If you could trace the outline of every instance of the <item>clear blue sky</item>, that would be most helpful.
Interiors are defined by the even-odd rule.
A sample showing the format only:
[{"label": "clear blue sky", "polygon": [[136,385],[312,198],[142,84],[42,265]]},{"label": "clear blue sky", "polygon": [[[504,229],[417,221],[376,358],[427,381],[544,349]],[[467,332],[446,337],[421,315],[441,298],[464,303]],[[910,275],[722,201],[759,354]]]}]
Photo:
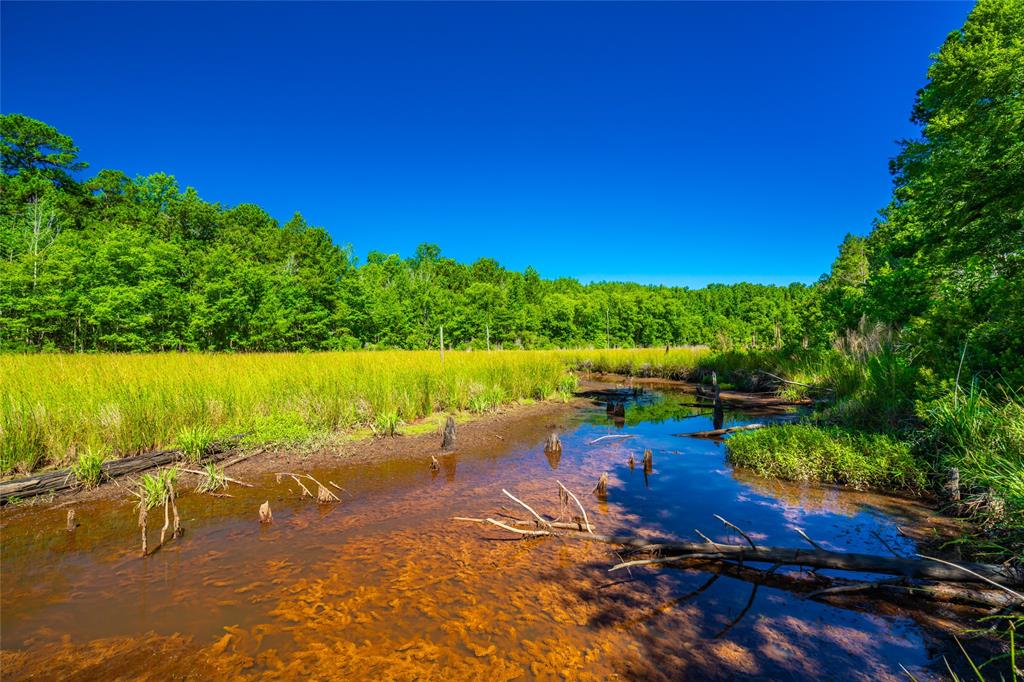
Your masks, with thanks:
[{"label": "clear blue sky", "polygon": [[845,232],[865,233],[890,194],[889,162],[897,139],[915,134],[908,119],[915,93],[924,82],[930,54],[964,21],[970,3],[401,4],[194,3],[72,4],[4,2],[2,8],[2,110],[43,119],[74,138],[93,170],[116,167],[132,175],[166,171],[213,202],[261,204],[282,222],[297,210],[364,258],[371,249],[410,255],[419,242],[437,242],[445,254],[467,262],[488,255],[517,270],[532,264],[544,275],[702,286],[709,281],[811,282],[827,269]]}]

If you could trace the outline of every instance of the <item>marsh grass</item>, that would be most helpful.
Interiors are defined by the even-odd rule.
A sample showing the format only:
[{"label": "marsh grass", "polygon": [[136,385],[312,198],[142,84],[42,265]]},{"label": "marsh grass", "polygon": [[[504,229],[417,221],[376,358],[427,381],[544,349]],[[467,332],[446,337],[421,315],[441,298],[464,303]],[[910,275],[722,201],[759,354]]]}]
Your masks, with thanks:
[{"label": "marsh grass", "polygon": [[214,442],[213,431],[206,425],[185,426],[180,430],[176,439],[176,445],[181,451],[189,463],[196,464],[200,463],[203,457],[209,453],[211,447]]},{"label": "marsh grass", "polygon": [[799,424],[770,426],[760,430],[737,433],[727,440],[729,459],[733,464],[747,468],[762,476],[797,481],[813,481],[842,484],[858,488],[903,489],[915,491],[923,489],[927,481],[924,467],[913,455],[909,444],[885,434],[873,434],[833,427]]},{"label": "marsh grass", "polygon": [[219,491],[227,487],[227,482],[224,471],[212,462],[206,465],[203,470],[203,474],[195,490],[199,493],[210,493]]},{"label": "marsh grass", "polygon": [[397,410],[388,410],[377,415],[375,419],[374,432],[379,436],[386,436],[393,437],[397,434],[399,426],[401,422]]},{"label": "marsh grass", "polygon": [[39,467],[67,465],[68,453],[101,450],[116,458],[179,444],[197,454],[203,441],[244,433],[243,445],[298,444],[332,433],[376,427],[376,415],[395,413],[406,424],[437,412],[467,412],[475,395],[477,409],[490,409],[504,404],[557,397],[569,361],[558,351],[447,352],[443,366],[437,353],[422,351],[358,352],[263,354],[0,355],[0,475],[31,471]]},{"label": "marsh grass", "polygon": [[964,391],[960,390],[918,405],[918,414],[924,424],[918,443],[919,449],[934,453],[936,469],[941,472],[955,466],[959,469],[962,487],[970,494],[986,494],[1001,501],[996,505],[983,505],[978,511],[988,522],[1006,527],[1017,543],[1024,544],[1024,404],[1015,393],[1004,394],[999,401],[991,399],[976,380]]},{"label": "marsh grass", "polygon": [[80,453],[75,461],[71,466],[71,470],[77,482],[86,487],[92,487],[100,483],[103,475],[102,466],[105,460],[103,452],[99,450],[88,449],[84,452]]},{"label": "marsh grass", "polygon": [[179,472],[176,467],[169,467],[150,474],[144,474],[139,481],[138,497],[142,506],[146,511],[162,505],[169,499],[173,486],[177,479]]}]

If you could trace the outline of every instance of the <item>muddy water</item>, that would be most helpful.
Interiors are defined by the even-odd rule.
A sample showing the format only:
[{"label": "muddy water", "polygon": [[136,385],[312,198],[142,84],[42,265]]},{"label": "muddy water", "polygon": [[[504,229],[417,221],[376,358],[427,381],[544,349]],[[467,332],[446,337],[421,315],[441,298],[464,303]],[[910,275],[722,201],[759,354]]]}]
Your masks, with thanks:
[{"label": "muddy water", "polygon": [[[149,558],[139,558],[135,512],[130,501],[106,501],[79,507],[80,529],[63,532],[65,510],[4,510],[2,520],[2,667],[4,679],[209,679],[213,678],[394,679],[887,679],[901,679],[900,664],[927,680],[935,668],[934,617],[855,600],[841,608],[807,600],[782,589],[697,570],[632,569],[632,574],[607,572],[618,558],[605,546],[547,540],[513,540],[500,531],[451,521],[452,515],[483,516],[515,511],[500,489],[506,488],[542,512],[557,512],[556,478],[579,493],[599,532],[627,532],[642,525],[664,538],[695,538],[694,527],[718,541],[736,540],[712,515],[721,514],[766,544],[796,544],[795,527],[803,528],[823,546],[878,553],[915,550],[896,527],[928,524],[928,510],[899,499],[761,481],[729,468],[722,443],[673,435],[712,428],[710,414],[677,406],[693,399],[668,392],[649,392],[628,406],[626,424],[614,424],[598,405],[557,418],[537,418],[503,428],[490,444],[442,456],[440,472],[429,471],[430,442],[419,459],[316,470],[314,475],[346,488],[342,505],[322,506],[298,498],[296,485],[256,476],[257,489],[231,488],[231,499],[182,494],[179,502],[187,534]],[[562,456],[545,456],[542,442],[553,426],[562,431]],[[610,474],[609,497],[603,503],[588,493],[602,471]],[[256,507],[269,497],[275,518],[270,527],[257,524]],[[654,469],[646,474],[639,463],[644,449],[654,451]],[[634,435],[631,439],[589,442],[612,433]],[[754,415],[730,414],[726,424],[752,421]],[[631,452],[639,464],[632,471],[626,464]]]}]

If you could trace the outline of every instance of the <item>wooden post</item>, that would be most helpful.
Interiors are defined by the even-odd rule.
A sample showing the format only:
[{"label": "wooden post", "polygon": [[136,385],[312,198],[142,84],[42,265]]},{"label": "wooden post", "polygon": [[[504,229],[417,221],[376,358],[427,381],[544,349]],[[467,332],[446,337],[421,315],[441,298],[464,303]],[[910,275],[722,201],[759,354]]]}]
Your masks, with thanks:
[{"label": "wooden post", "polygon": [[449,451],[455,449],[456,437],[456,427],[454,417],[449,415],[446,420],[442,437],[442,443],[441,448],[445,451]]}]

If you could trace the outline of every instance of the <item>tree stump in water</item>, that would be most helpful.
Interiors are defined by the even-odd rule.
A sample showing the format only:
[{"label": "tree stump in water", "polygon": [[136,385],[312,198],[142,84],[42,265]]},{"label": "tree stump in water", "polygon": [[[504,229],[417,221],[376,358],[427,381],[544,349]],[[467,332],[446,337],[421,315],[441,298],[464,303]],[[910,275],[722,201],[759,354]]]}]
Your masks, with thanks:
[{"label": "tree stump in water", "polygon": [[450,451],[455,448],[456,438],[456,427],[454,417],[449,415],[446,420],[442,436],[442,440],[441,449],[444,451]]},{"label": "tree stump in water", "polygon": [[601,476],[593,491],[593,492],[599,499],[603,500],[607,498],[607,493],[608,475],[605,471]]},{"label": "tree stump in water", "polygon": [[653,471],[653,455],[652,450],[648,449],[644,451],[643,458],[643,466],[644,472],[648,474]]},{"label": "tree stump in water", "polygon": [[549,436],[544,447],[546,452],[558,452],[562,450],[562,445],[559,437],[556,432],[552,432]]},{"label": "tree stump in water", "polygon": [[272,514],[271,509],[269,503],[269,499],[260,506],[259,511],[259,522],[262,524],[268,524],[272,522]]},{"label": "tree stump in water", "polygon": [[633,470],[635,466],[635,458],[633,453],[631,452],[629,456],[628,463],[630,470]]},{"label": "tree stump in water", "polygon": [[66,529],[67,532],[73,532],[77,526],[75,513],[75,509],[69,509],[67,514]]}]

